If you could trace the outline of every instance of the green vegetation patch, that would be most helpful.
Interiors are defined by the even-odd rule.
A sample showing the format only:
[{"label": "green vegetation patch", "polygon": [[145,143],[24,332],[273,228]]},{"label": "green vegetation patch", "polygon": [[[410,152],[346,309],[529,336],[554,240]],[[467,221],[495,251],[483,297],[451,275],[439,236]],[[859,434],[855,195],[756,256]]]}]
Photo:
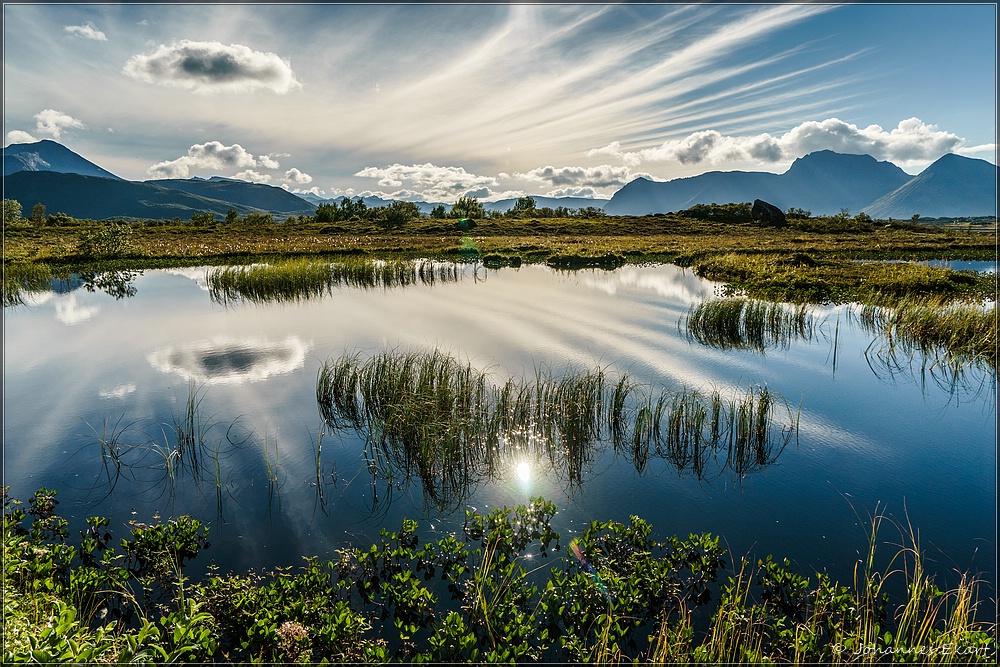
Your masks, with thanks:
[{"label": "green vegetation patch", "polygon": [[742,293],[752,298],[774,301],[820,303],[869,302],[890,303],[903,297],[934,295],[950,299],[983,299],[995,297],[995,279],[990,276],[929,266],[914,262],[865,262],[826,258],[804,253],[778,254],[727,253],[706,258],[696,263],[695,270],[699,276],[726,283],[729,294]]},{"label": "green vegetation patch", "polygon": [[[821,573],[811,580],[771,557],[726,570],[727,554],[711,534],[658,538],[649,523],[634,515],[627,522],[593,521],[568,545],[550,525],[557,507],[542,499],[484,514],[469,509],[457,534],[423,540],[419,523],[405,518],[397,531],[384,530],[370,546],[343,546],[332,561],[309,558],[296,570],[220,574],[214,570],[196,583],[184,576],[184,566],[209,546],[207,529],[191,516],[130,523],[129,536],[116,542],[105,518],[91,518],[77,540],[70,540],[68,522],[56,515],[56,492],[41,488],[24,508],[4,490],[3,662],[255,662],[278,663],[357,662],[598,662],[602,663],[749,662],[872,663],[887,658],[909,662],[991,664],[995,659],[995,624],[976,620],[979,581],[963,577],[955,589],[942,592],[923,568],[923,555],[906,534],[886,573],[874,567],[881,517],[873,519],[867,552],[859,561],[854,581],[844,585]],[[902,599],[890,599],[888,583],[901,578]],[[718,599],[712,586],[723,575]]]}]

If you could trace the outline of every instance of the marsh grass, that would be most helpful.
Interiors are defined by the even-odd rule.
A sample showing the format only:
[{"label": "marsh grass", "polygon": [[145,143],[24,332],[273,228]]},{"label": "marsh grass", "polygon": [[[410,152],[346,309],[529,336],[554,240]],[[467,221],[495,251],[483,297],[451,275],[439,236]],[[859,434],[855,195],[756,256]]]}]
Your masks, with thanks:
[{"label": "marsh grass", "polygon": [[[728,283],[725,290],[728,295],[740,295],[755,299],[803,303],[837,303],[858,302],[891,303],[898,299],[914,297],[965,298],[989,298],[996,293],[995,279],[967,271],[957,271],[915,262],[864,262],[809,255],[799,252],[765,253],[728,252],[710,254],[696,263],[695,272],[701,277]],[[842,252],[833,251],[837,255],[843,256]]]},{"label": "marsh grass", "polygon": [[122,472],[123,457],[127,455],[131,447],[125,440],[125,434],[135,423],[122,424],[125,417],[123,413],[112,426],[109,416],[103,419],[102,429],[99,433],[96,428],[87,423],[100,447],[100,455],[109,489],[108,493],[112,492]]},{"label": "marsh grass", "polygon": [[[898,538],[883,543],[879,535],[887,518],[877,510],[868,520],[867,549],[860,551],[850,587],[831,581],[825,574],[817,574],[815,586],[806,578],[788,571],[788,560],[782,566],[769,558],[754,565],[741,557],[738,569],[721,588],[719,601],[706,632],[696,635],[690,615],[682,605],[678,614],[663,617],[650,642],[649,661],[656,663],[706,663],[727,664],[766,663],[880,664],[890,662],[933,664],[963,664],[987,662],[995,655],[995,623],[976,621],[979,603],[977,595],[982,582],[963,573],[952,590],[941,591],[925,568],[925,556],[914,528],[889,521],[898,530]],[[879,553],[886,544],[895,549],[887,564],[879,564]]]},{"label": "marsh grass", "polygon": [[900,346],[904,351],[916,350],[938,363],[955,366],[971,362],[985,362],[995,369],[997,349],[997,316],[996,305],[984,306],[974,303],[947,300],[937,297],[910,297],[897,300],[893,305],[864,305],[856,313],[857,319],[865,330],[883,335],[890,350]]},{"label": "marsh grass", "polygon": [[5,262],[3,266],[3,287],[2,298],[3,308],[24,305],[27,294],[51,290],[53,275],[52,270],[46,264],[26,262]]},{"label": "marsh grass", "polygon": [[[370,469],[402,479],[418,478],[427,498],[441,507],[464,501],[479,480],[508,475],[512,462],[527,459],[546,461],[572,489],[582,484],[583,476],[601,446],[610,443],[619,454],[628,457],[641,473],[654,455],[669,462],[681,472],[707,477],[711,463],[721,456],[720,474],[728,467],[738,478],[772,464],[786,445],[797,436],[798,416],[766,387],[750,388],[743,395],[727,399],[717,392],[707,396],[688,388],[654,391],[624,375],[610,383],[603,369],[557,372],[537,368],[533,378],[510,378],[502,384],[494,383],[488,374],[436,349],[430,352],[382,351],[365,360],[356,352],[327,360],[318,372],[316,395],[320,412],[330,429],[353,429],[363,437]],[[779,425],[775,413],[784,404],[788,419]]]},{"label": "marsh grass", "polygon": [[192,382],[188,386],[188,392],[181,411],[173,415],[173,430],[176,434],[174,448],[180,471],[190,471],[196,480],[200,480],[210,431],[215,427],[214,419],[203,414],[202,406],[204,398],[204,386],[198,386]]},{"label": "marsh grass", "polygon": [[227,304],[246,302],[255,303],[296,302],[329,295],[334,288],[344,286],[367,289],[401,287],[419,283],[429,285],[441,282],[456,282],[464,274],[461,264],[423,260],[393,259],[379,260],[349,257],[332,262],[309,258],[288,259],[273,263],[242,266],[228,266],[211,269],[207,274],[210,296],[216,303]]},{"label": "marsh grass", "polygon": [[767,348],[774,347],[786,349],[796,340],[811,341],[816,335],[817,325],[806,304],[792,305],[735,297],[704,301],[692,306],[684,322],[688,338],[704,345],[722,349],[747,349],[763,353]]}]

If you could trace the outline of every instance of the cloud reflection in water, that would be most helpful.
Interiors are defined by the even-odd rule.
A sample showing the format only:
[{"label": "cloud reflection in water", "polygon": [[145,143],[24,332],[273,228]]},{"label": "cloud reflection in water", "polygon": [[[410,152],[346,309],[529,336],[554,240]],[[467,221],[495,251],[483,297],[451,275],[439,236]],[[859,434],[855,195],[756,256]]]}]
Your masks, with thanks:
[{"label": "cloud reflection in water", "polygon": [[284,341],[276,342],[260,339],[245,339],[219,338],[162,348],[151,353],[147,358],[153,367],[163,373],[176,373],[187,380],[205,384],[233,384],[262,381],[272,376],[291,372],[304,366],[306,355],[311,346],[296,336],[289,336]]}]

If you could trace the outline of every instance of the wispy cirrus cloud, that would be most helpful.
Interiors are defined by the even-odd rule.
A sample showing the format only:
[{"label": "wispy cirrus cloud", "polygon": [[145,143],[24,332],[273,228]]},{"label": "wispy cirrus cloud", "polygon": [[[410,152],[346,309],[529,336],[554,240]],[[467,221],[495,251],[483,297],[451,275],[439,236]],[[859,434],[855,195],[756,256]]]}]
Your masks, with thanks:
[{"label": "wispy cirrus cloud", "polygon": [[99,41],[108,41],[106,34],[100,30],[92,23],[89,22],[82,25],[70,25],[64,27],[64,31],[69,34],[90,40]]},{"label": "wispy cirrus cloud", "polygon": [[272,52],[256,51],[245,45],[235,44],[226,45],[219,42],[182,40],[168,45],[162,44],[151,53],[134,55],[127,62],[123,71],[126,75],[140,81],[205,93],[229,92],[244,93],[266,89],[282,95],[302,86],[292,70],[289,61]]}]

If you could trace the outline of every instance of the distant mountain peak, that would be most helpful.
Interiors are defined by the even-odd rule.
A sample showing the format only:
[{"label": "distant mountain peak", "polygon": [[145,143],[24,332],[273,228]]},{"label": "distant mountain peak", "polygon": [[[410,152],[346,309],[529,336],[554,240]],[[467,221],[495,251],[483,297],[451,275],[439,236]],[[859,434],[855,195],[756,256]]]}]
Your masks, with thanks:
[{"label": "distant mountain peak", "polygon": [[908,218],[915,214],[925,217],[956,217],[997,215],[997,187],[998,167],[987,161],[950,153],[942,156],[923,171],[898,188],[884,195],[865,207],[865,212],[877,218]]},{"label": "distant mountain peak", "polygon": [[4,176],[23,171],[46,171],[76,174],[121,180],[119,177],[91,162],[59,143],[48,139],[44,139],[36,142],[19,144],[11,144],[4,149]]},{"label": "distant mountain peak", "polygon": [[797,158],[785,173],[738,171],[710,171],[699,175],[660,182],[637,178],[619,190],[605,208],[608,213],[633,215],[682,210],[697,204],[752,202],[756,199],[762,199],[784,209],[795,207],[807,209],[816,214],[832,214],[844,209],[857,210],[912,178],[895,164],[876,160],[871,155],[838,153],[831,150],[821,150]]}]

